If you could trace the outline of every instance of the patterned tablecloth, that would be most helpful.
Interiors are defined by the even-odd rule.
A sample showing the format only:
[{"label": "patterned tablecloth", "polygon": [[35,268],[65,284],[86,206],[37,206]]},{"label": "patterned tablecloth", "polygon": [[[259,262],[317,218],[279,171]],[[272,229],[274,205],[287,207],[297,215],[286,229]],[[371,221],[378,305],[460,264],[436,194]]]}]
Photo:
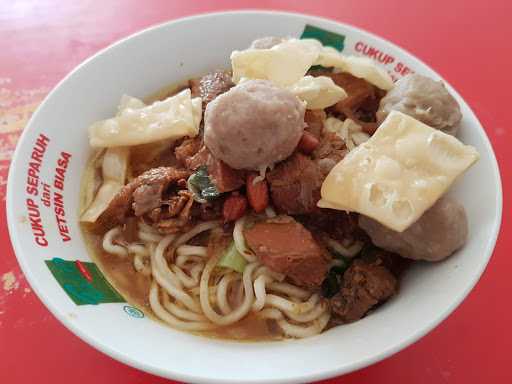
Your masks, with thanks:
[{"label": "patterned tablecloth", "polygon": [[511,226],[509,202],[512,172],[510,156],[512,118],[510,112],[512,77],[512,52],[510,48],[512,3],[508,0],[470,1],[383,1],[361,0],[296,2],[292,1],[234,1],[96,0],[65,1],[51,0],[2,0],[0,4],[0,357],[0,383],[62,383],[91,381],[95,383],[163,383],[168,381],[138,371],[115,361],[88,346],[64,328],[45,308],[31,290],[20,270],[10,244],[5,217],[5,193],[9,164],[19,136],[34,110],[49,91],[65,74],[87,57],[120,38],[150,25],[195,13],[240,8],[267,8],[303,12],[336,19],[371,31],[404,47],[439,71],[461,93],[480,119],[495,149],[501,169],[504,189],[504,214],[501,232],[494,255],[482,279],[464,303],[441,325],[417,343],[387,360],[365,369],[324,383],[400,382],[413,383],[455,383],[512,382],[511,362],[512,336],[509,326],[512,322],[512,312],[507,295],[512,292],[512,267],[510,230]]}]

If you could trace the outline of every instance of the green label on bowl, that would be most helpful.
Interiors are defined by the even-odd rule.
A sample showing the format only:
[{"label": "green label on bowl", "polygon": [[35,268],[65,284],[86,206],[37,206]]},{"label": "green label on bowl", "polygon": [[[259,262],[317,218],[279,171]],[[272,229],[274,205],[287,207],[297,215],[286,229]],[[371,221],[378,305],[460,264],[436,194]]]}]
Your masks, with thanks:
[{"label": "green label on bowl", "polygon": [[116,303],[125,302],[124,298],[113,288],[105,278],[97,266],[93,262],[70,261],[59,258],[44,261],[57,281],[73,302],[77,305],[85,305],[89,304],[96,305],[102,303]]},{"label": "green label on bowl", "polygon": [[344,47],[345,36],[310,25],[306,25],[302,34],[300,38],[303,39],[310,38],[319,40],[324,46],[332,47],[339,51],[343,51]]}]

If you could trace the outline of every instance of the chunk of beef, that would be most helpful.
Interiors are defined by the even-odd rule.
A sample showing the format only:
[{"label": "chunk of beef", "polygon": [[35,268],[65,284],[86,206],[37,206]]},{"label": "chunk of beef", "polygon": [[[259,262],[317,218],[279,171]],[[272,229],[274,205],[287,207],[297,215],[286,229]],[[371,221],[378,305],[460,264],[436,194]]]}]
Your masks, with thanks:
[{"label": "chunk of beef", "polygon": [[393,274],[384,266],[382,260],[378,258],[372,261],[368,261],[363,259],[356,259],[352,264],[345,272],[343,276],[342,289],[330,300],[332,309],[337,321],[344,323],[355,321],[361,318],[373,307],[379,303],[384,301],[393,295],[397,290],[397,281]]},{"label": "chunk of beef", "polygon": [[234,222],[244,216],[247,209],[248,204],[248,200],[245,196],[240,194],[236,191],[231,194],[224,202],[223,209],[223,213],[224,223]]},{"label": "chunk of beef", "polygon": [[196,170],[202,166],[206,165],[210,156],[210,152],[208,150],[205,146],[202,146],[200,150],[194,155],[186,160],[185,165],[188,169],[192,170]]},{"label": "chunk of beef", "polygon": [[320,188],[323,180],[322,175],[316,163],[308,157],[299,153],[295,153],[291,157],[277,165],[275,169],[267,174],[267,180],[270,185],[271,196],[274,206],[279,212],[289,214],[304,214],[313,212],[317,209],[316,205],[320,198]]},{"label": "chunk of beef", "polygon": [[344,116],[353,120],[358,124],[362,126],[363,130],[369,134],[373,134],[378,127],[376,115],[380,101],[385,94],[385,91],[381,90],[363,79],[358,78],[346,73],[335,74],[333,80],[347,91],[348,97],[335,105],[333,109]]},{"label": "chunk of beef", "polygon": [[379,107],[380,100],[386,93],[365,80],[354,76],[346,72],[340,73],[335,73],[323,71],[319,71],[312,74],[318,76],[328,76],[339,86],[345,90],[348,96],[333,106],[331,110],[353,120],[358,124],[362,126],[364,131],[372,135],[377,128],[376,113]]},{"label": "chunk of beef", "polygon": [[395,253],[390,252],[375,246],[370,243],[367,243],[361,252],[361,259],[369,263],[376,262],[374,261],[380,260],[380,263],[388,270],[398,279],[399,279],[402,274],[412,262],[410,259],[406,259]]},{"label": "chunk of beef", "polygon": [[328,255],[325,251],[315,240],[310,232],[299,223],[289,216],[278,216],[278,217],[259,222],[244,231],[245,238],[249,247],[253,250],[260,261],[271,269],[284,274],[296,284],[305,287],[317,287],[324,281],[328,267]]},{"label": "chunk of beef", "polygon": [[202,137],[197,136],[194,138],[188,138],[183,140],[180,145],[179,145],[174,149],[177,160],[184,166],[186,166],[186,162],[189,158],[193,156],[200,150],[203,145]]},{"label": "chunk of beef", "polygon": [[178,182],[179,180],[188,178],[190,172],[186,170],[177,169],[173,167],[161,167],[151,169],[143,173],[122,188],[110,203],[106,210],[99,216],[98,223],[103,227],[110,228],[123,222],[132,212],[137,216],[143,215],[158,207],[161,203],[162,194],[170,185]]},{"label": "chunk of beef", "polygon": [[203,110],[205,106],[219,95],[229,90],[234,84],[229,73],[222,71],[216,71],[203,76],[200,80],[194,79],[190,80],[189,84],[191,91],[193,97],[201,96],[203,103]]},{"label": "chunk of beef", "polygon": [[144,184],[135,189],[133,193],[133,202],[132,206],[134,211],[135,216],[141,216],[146,213],[160,206],[163,191],[166,186],[164,182],[158,182],[160,183],[148,184]]},{"label": "chunk of beef", "polygon": [[207,148],[203,144],[203,140],[201,136],[197,136],[194,138],[186,139],[179,145],[175,149],[175,154],[176,158],[181,165],[186,168],[193,171],[206,164],[208,160],[210,154]]},{"label": "chunk of beef", "polygon": [[[173,196],[168,200],[163,203],[162,207],[158,208],[159,217],[153,219],[154,225],[160,233],[168,234],[180,232],[187,229],[191,226],[191,222],[192,208],[194,201],[192,193],[187,190],[179,190],[177,195]],[[166,206],[167,210],[163,210],[164,206]]]},{"label": "chunk of beef", "polygon": [[339,112],[349,109],[350,110],[355,110],[365,103],[368,99],[372,99],[376,98],[376,88],[365,80],[354,76],[348,73],[344,72],[342,73],[332,73],[330,76],[335,83],[346,91],[348,97],[340,101],[335,105],[335,109]]},{"label": "chunk of beef", "polygon": [[336,164],[343,159],[348,152],[344,142],[336,133],[325,130],[322,133],[319,144],[312,155],[313,158],[316,162],[324,178]]},{"label": "chunk of beef", "polygon": [[304,120],[307,125],[305,130],[313,135],[318,139],[320,138],[323,130],[324,121],[326,120],[326,114],[324,110],[306,110]]},{"label": "chunk of beef", "polygon": [[358,215],[354,213],[347,213],[343,211],[328,209],[318,209],[317,211],[311,214],[298,216],[297,219],[308,229],[315,234],[324,234],[333,239],[342,243],[347,240],[351,240],[362,239],[362,235],[364,235],[359,228],[357,223]]},{"label": "chunk of beef", "polygon": [[174,150],[175,155],[177,160],[182,166],[188,169],[196,169],[191,167],[191,162],[195,163],[192,159],[200,152],[203,147],[203,141],[201,136],[195,136],[197,137],[184,139]]},{"label": "chunk of beef", "polygon": [[185,139],[175,150],[176,159],[186,168],[193,171],[204,165],[208,166],[208,173],[219,192],[228,192],[240,188],[244,183],[244,176],[243,172],[233,169],[220,160],[213,157],[208,149],[203,144],[202,138],[198,137],[191,139]]},{"label": "chunk of beef", "polygon": [[222,161],[215,158],[210,154],[207,161],[208,173],[212,182],[216,186],[218,191],[222,193],[231,191],[239,189],[240,187],[244,185],[244,175],[243,171],[233,169],[226,164]]}]

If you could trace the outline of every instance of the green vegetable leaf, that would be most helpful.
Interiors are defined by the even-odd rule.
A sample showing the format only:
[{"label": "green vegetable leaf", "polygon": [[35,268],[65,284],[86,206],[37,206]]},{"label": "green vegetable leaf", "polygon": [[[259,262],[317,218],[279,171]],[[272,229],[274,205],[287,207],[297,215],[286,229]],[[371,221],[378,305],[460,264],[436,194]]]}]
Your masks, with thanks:
[{"label": "green vegetable leaf", "polygon": [[331,270],[323,282],[321,288],[323,297],[330,298],[340,291],[340,284],[338,274]]},{"label": "green vegetable leaf", "polygon": [[218,261],[217,266],[231,269],[240,273],[244,273],[243,272],[247,264],[246,260],[237,250],[234,241],[232,241],[224,253]]},{"label": "green vegetable leaf", "polygon": [[201,166],[195,173],[190,176],[189,180],[189,184],[196,190],[192,191],[197,194],[201,199],[209,200],[213,200],[217,198],[220,194],[216,187],[212,182],[208,174],[206,166]]}]

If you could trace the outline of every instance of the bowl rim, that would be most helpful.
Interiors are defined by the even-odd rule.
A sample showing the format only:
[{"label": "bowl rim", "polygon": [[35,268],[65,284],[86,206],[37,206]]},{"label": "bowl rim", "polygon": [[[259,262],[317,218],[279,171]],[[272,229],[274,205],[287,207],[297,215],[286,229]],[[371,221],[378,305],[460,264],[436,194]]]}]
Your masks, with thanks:
[{"label": "bowl rim", "polygon": [[26,145],[26,137],[37,119],[39,114],[57,90],[73,75],[99,56],[135,37],[171,25],[224,15],[267,15],[304,18],[315,22],[336,24],[381,41],[406,56],[433,71],[467,106],[473,121],[477,123],[482,134],[482,140],[488,154],[491,165],[496,176],[496,216],[493,223],[492,234],[486,244],[485,258],[462,293],[454,299],[446,311],[432,318],[427,326],[419,330],[406,341],[394,345],[368,358],[364,358],[346,367],[326,369],[308,374],[291,374],[285,379],[246,379],[245,383],[292,383],[317,381],[345,374],[366,367],[391,356],[414,343],[431,331],[449,316],[469,294],[482,275],[493,253],[501,225],[503,202],[501,177],[497,160],[492,146],[485,130],[469,104],[440,74],[415,55],[384,38],[366,30],[338,20],[297,12],[291,12],[276,10],[244,9],[201,13],[157,23],[120,39],[95,53],[80,63],[54,86],[35,111],[20,136],[14,153],[11,160],[8,178],[6,198],[6,212],[9,234],[15,255],[23,273],[34,291],[49,311],[69,330],[90,346],[123,363],[135,368],[164,378],[196,383],[238,383],[234,380],[221,379],[198,375],[177,373],[141,362],[132,358],[123,352],[97,340],[72,322],[68,320],[63,312],[48,299],[35,282],[38,279],[33,276],[23,254],[20,240],[16,235],[15,223],[16,219],[13,209],[14,189],[13,175],[18,168],[20,148]]}]

